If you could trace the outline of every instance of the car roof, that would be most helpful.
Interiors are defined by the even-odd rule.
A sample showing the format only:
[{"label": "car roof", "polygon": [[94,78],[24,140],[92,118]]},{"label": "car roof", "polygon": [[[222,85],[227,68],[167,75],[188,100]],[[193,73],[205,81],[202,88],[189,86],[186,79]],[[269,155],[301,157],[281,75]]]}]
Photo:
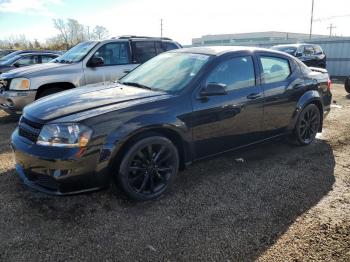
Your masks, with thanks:
[{"label": "car roof", "polygon": [[176,43],[176,41],[166,37],[157,37],[139,36],[121,36],[117,37],[113,37],[110,39],[108,39],[97,41],[101,43],[119,41],[130,41],[128,40],[137,41],[159,41],[168,42],[172,42]]},{"label": "car roof", "polygon": [[281,52],[275,51],[270,49],[254,47],[242,46],[203,46],[199,47],[195,47],[185,48],[172,50],[169,52],[173,52],[194,53],[203,54],[207,55],[218,56],[222,55],[226,53],[236,52],[247,51],[251,52],[260,51],[265,51],[271,53],[282,54]]}]

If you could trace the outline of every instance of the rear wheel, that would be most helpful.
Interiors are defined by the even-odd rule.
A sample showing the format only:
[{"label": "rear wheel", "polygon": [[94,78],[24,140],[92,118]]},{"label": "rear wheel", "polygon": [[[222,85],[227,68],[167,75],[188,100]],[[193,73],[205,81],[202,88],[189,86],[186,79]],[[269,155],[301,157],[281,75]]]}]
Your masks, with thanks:
[{"label": "rear wheel", "polygon": [[294,141],[299,145],[308,145],[312,143],[315,139],[321,123],[320,112],[319,108],[314,104],[308,104],[302,111],[299,116],[294,132]]},{"label": "rear wheel", "polygon": [[151,136],[149,137],[143,138],[133,144],[124,155],[119,166],[119,172],[117,176],[119,184],[125,193],[134,200],[143,201],[157,198],[168,189],[178,172],[179,166],[179,158],[177,149],[169,139],[161,136]]},{"label": "rear wheel", "polygon": [[57,93],[63,91],[64,91],[64,89],[56,87],[53,87],[46,89],[42,91],[38,94],[37,99],[39,99],[46,96]]},{"label": "rear wheel", "polygon": [[350,95],[350,76],[346,78],[345,83],[345,89]]}]

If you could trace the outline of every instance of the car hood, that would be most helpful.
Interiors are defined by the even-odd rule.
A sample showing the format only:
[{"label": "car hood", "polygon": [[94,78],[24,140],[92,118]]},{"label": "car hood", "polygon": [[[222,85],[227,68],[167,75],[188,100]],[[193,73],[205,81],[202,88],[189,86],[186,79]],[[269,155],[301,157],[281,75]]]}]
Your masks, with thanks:
[{"label": "car hood", "polygon": [[159,98],[162,96],[167,96],[167,93],[123,85],[116,83],[104,84],[100,83],[92,85],[85,86],[62,92],[42,98],[24,108],[24,115],[41,122],[42,120],[44,122],[67,116],[73,114],[98,108],[101,108],[123,103],[124,108],[138,100],[138,101],[143,100],[147,101],[150,98]]},{"label": "car hood", "polygon": [[45,72],[54,69],[71,66],[73,64],[53,63],[43,63],[45,64],[40,64],[22,67],[20,68],[14,69],[7,73],[3,74],[2,75],[3,78],[10,79],[18,77],[29,77],[33,74],[40,72],[40,74],[45,74]]},{"label": "car hood", "polygon": [[7,65],[0,65],[0,72],[5,72],[11,69],[11,67]]}]

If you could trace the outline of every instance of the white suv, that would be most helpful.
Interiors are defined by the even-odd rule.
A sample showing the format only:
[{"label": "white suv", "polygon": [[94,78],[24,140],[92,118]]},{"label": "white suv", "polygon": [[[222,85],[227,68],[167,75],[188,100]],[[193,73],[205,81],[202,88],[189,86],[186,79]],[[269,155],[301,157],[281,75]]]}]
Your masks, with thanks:
[{"label": "white suv", "polygon": [[159,38],[128,36],[125,36],[109,40],[99,41],[90,41],[81,43],[70,49],[66,53],[49,63],[16,69],[0,75],[0,108],[10,113],[22,111],[24,106],[42,97],[55,93],[69,89],[95,83],[109,81],[115,81],[139,65],[160,53],[182,47],[178,43],[168,38]]}]

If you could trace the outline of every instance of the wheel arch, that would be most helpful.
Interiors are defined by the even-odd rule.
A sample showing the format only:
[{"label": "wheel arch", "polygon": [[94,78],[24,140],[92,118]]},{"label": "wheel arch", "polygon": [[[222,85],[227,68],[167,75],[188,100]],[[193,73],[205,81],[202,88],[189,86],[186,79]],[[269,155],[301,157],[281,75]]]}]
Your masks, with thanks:
[{"label": "wheel arch", "polygon": [[118,145],[116,145],[111,155],[110,161],[110,165],[115,166],[119,166],[120,162],[130,145],[143,138],[152,135],[159,135],[163,136],[167,138],[174,144],[177,149],[179,154],[180,166],[180,170],[185,169],[186,165],[189,161],[190,157],[190,145],[179,131],[175,127],[169,126],[147,126],[149,127],[144,127],[136,130],[131,133],[127,136],[118,141]]},{"label": "wheel arch", "polygon": [[320,126],[318,131],[321,132],[323,128],[323,114],[324,110],[322,101],[320,96],[318,92],[314,90],[312,90],[307,92],[300,98],[298,102],[289,127],[290,130],[294,130],[294,128],[296,124],[300,114],[305,107],[310,104],[314,104],[318,107],[320,114]]},{"label": "wheel arch", "polygon": [[36,100],[44,90],[51,88],[62,88],[64,90],[68,90],[76,87],[73,83],[69,82],[56,82],[52,83],[48,83],[40,86],[37,90],[35,98]]}]

